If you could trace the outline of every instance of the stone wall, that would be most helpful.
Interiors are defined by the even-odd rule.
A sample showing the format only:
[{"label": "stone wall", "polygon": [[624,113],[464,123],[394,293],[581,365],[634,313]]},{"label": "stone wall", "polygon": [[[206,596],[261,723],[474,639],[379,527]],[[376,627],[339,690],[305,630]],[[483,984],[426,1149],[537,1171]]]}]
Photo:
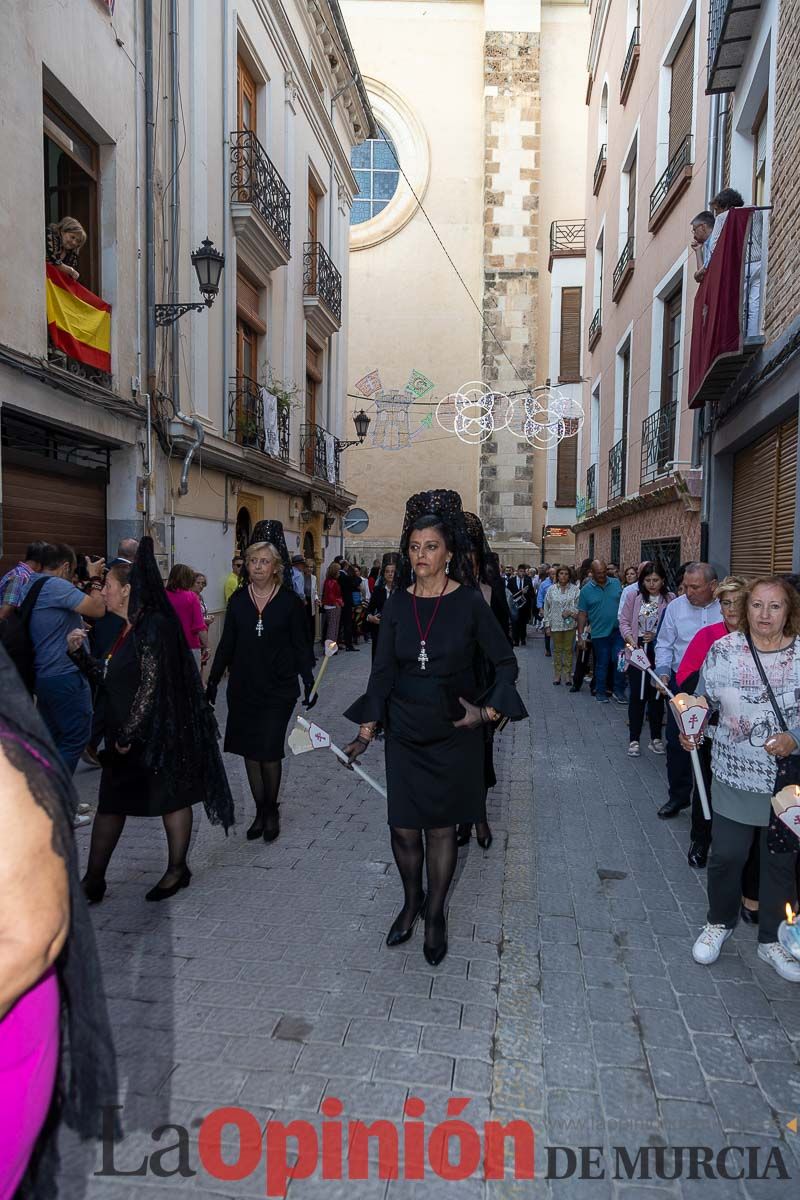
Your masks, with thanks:
[{"label": "stone wall", "polygon": [[[540,120],[539,34],[526,32],[486,32],[484,47],[484,141],[485,179],[483,312],[489,328],[483,330],[482,365],[483,380],[504,393],[534,382],[538,276],[537,261],[539,230],[538,208]],[[480,515],[487,530],[495,530],[494,543],[501,549],[517,544],[529,554],[532,549],[533,449],[526,441],[505,430],[481,447]]]}]

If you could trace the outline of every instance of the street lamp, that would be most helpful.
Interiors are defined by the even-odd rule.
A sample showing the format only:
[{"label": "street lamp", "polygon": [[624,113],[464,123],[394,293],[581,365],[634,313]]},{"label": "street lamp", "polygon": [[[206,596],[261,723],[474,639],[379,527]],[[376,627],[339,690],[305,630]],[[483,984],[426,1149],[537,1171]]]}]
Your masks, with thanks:
[{"label": "street lamp", "polygon": [[219,290],[219,283],[225,260],[224,254],[216,249],[210,239],[205,238],[200,246],[190,257],[197,276],[200,291],[204,298],[204,303],[171,303],[155,305],[155,326],[166,326],[172,324],[189,311],[202,311],[211,306]]},{"label": "street lamp", "polygon": [[353,420],[358,440],[338,441],[338,450],[341,451],[356,445],[362,445],[367,435],[368,429],[371,423],[371,419],[362,408],[359,412],[354,415]]}]

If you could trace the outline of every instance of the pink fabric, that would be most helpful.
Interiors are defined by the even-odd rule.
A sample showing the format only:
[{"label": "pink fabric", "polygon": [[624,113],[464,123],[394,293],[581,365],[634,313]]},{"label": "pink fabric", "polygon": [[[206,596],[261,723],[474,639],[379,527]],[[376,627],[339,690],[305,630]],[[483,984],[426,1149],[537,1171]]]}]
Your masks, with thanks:
[{"label": "pink fabric", "polygon": [[728,634],[728,629],[723,621],[700,629],[691,640],[686,650],[676,673],[676,681],[679,686],[690,676],[702,668],[709,650],[715,642]]},{"label": "pink fabric", "polygon": [[180,620],[189,647],[194,650],[201,648],[199,634],[207,628],[198,596],[194,591],[186,590],[171,591],[167,590],[167,595]]},{"label": "pink fabric", "polygon": [[[639,614],[643,600],[641,592],[637,590],[629,593],[625,596],[619,618],[619,625],[620,631],[625,641],[634,645],[638,645],[638,624]],[[674,597],[671,592],[660,596],[659,621],[667,605]]]},{"label": "pink fabric", "polygon": [[11,1200],[20,1183],[50,1106],[56,1076],[59,1048],[59,992],[55,970],[51,967],[33,987],[21,997],[0,1022],[0,1200]]}]

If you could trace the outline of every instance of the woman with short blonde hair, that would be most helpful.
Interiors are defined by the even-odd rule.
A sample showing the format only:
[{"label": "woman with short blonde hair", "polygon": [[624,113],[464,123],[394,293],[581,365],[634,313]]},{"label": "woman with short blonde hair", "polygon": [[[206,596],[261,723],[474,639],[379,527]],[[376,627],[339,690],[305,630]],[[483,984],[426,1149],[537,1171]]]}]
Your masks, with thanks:
[{"label": "woman with short blonde hair", "polygon": [[74,218],[67,216],[59,221],[48,225],[46,231],[46,262],[56,267],[63,273],[76,280],[79,278],[78,268],[79,264],[78,252],[87,241],[87,234],[79,222]]}]

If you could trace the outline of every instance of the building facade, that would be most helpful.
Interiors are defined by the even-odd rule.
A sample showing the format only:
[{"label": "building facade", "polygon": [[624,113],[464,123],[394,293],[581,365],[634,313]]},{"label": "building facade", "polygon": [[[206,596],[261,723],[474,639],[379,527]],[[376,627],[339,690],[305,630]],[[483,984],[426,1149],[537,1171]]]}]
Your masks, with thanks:
[{"label": "building facade", "polygon": [[[341,517],[355,499],[345,486],[349,216],[356,188],[350,153],[375,130],[357,62],[336,0],[229,4],[182,0],[117,5],[88,0],[59,21],[44,3],[13,7],[2,49],[4,76],[16,113],[0,135],[15,171],[5,176],[2,212],[10,259],[0,327],[0,400],[2,407],[3,566],[16,559],[32,536],[69,541],[81,552],[112,553],[120,535],[152,533],[165,566],[186,561],[208,575],[208,608],[218,611],[231,556],[263,516],[283,521],[290,550],[313,555],[320,567],[341,545]],[[70,292],[58,267],[44,267],[44,228],[68,215],[79,220],[89,236],[79,255],[79,288]],[[207,237],[224,256],[224,268],[210,307],[203,305],[191,257]],[[172,322],[175,304],[198,307]]]},{"label": "building facade", "polygon": [[700,554],[701,477],[697,421],[687,402],[695,260],[690,248],[692,218],[706,207],[709,100],[705,92],[705,51],[708,15],[707,0],[592,0],[587,96],[589,123],[587,165],[584,395],[586,418],[580,438],[576,557],[599,555],[626,567],[655,556],[663,560],[672,578],[680,563]]},{"label": "building facade", "polygon": [[[709,195],[724,185],[738,190],[746,207],[738,216],[739,240],[727,236],[738,231],[733,225],[720,239],[697,304],[701,314],[713,310],[733,331],[727,346],[719,338],[720,323],[695,318],[692,352],[707,370],[697,375],[691,401],[702,417],[705,472],[704,509],[709,555],[739,575],[800,571],[800,531],[798,527],[798,398],[800,394],[800,276],[797,253],[797,219],[800,208],[795,179],[800,143],[796,106],[798,62],[800,58],[800,6],[790,0],[768,0],[745,7],[730,0],[711,0],[705,81],[712,103],[710,123],[716,154],[709,157]],[[735,271],[734,287],[719,287],[713,269]]]},{"label": "building facade", "polygon": [[[571,212],[583,184],[586,113],[580,96],[562,86],[585,59],[589,23],[583,2],[543,3],[512,0],[346,0],[343,5],[376,119],[397,152],[376,170],[376,154],[387,154],[381,142],[373,152],[371,176],[359,158],[355,172],[372,206],[358,197],[351,234],[351,307],[349,391],[354,408],[364,403],[373,420],[365,449],[351,455],[348,482],[370,522],[365,532],[348,536],[348,551],[364,562],[397,544],[402,524],[402,499],[412,492],[435,486],[456,488],[468,509],[480,513],[491,542],[505,562],[540,561],[542,525],[547,524],[547,455],[530,445],[519,430],[498,429],[483,441],[468,445],[436,422],[437,402],[469,383],[503,392],[522,391],[549,378],[550,302],[549,223]],[[364,397],[355,387],[377,370],[381,391]],[[405,387],[415,370],[425,375],[422,396]],[[390,194],[375,200],[381,186]]]}]

